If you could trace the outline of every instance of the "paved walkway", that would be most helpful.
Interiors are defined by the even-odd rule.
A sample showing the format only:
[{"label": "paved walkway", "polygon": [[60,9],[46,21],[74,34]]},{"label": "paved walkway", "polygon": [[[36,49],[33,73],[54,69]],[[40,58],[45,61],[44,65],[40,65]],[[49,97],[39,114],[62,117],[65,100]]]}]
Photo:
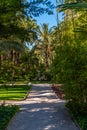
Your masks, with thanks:
[{"label": "paved walkway", "polygon": [[32,91],[31,92],[28,97],[25,101],[15,102],[12,103],[20,105],[20,112],[16,114],[16,115],[9,124],[7,130],[80,130],[77,127],[70,118],[68,113],[65,107],[64,106],[64,101],[57,98],[56,97],[54,93],[51,89],[50,85],[46,84],[40,84],[36,85],[33,85]]}]

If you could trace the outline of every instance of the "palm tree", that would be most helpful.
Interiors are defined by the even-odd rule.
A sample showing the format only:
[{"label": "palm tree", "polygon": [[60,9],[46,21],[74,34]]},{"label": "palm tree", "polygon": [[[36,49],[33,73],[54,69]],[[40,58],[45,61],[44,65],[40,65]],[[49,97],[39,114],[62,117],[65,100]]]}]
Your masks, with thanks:
[{"label": "palm tree", "polygon": [[87,2],[82,2],[84,1],[80,2],[82,1],[78,2],[72,2],[60,5],[56,6],[59,8],[60,6],[60,9],[58,10],[63,11],[67,9],[71,9],[70,10],[72,9],[81,10],[79,11],[87,9]]},{"label": "palm tree", "polygon": [[51,43],[52,37],[51,36],[52,32],[52,28],[49,29],[48,24],[43,24],[42,23],[41,28],[39,28],[37,32],[38,32],[40,44],[39,43],[39,48],[41,52],[39,53],[42,54],[43,60],[44,64],[45,62],[46,69],[48,69],[50,64],[51,64],[52,60],[52,41]]}]

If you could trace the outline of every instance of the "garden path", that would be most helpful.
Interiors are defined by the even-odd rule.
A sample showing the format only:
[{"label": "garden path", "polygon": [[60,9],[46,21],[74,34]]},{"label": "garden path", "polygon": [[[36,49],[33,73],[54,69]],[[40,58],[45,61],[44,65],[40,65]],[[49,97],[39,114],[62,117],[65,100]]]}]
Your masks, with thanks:
[{"label": "garden path", "polygon": [[66,101],[58,99],[55,95],[55,94],[52,90],[49,84],[34,84],[32,88],[32,90],[25,101],[12,102],[12,104],[15,104],[20,105],[20,112],[17,113],[9,124],[7,128],[7,130],[79,130],[79,129],[74,123],[71,119],[67,111],[67,110],[64,105]]}]

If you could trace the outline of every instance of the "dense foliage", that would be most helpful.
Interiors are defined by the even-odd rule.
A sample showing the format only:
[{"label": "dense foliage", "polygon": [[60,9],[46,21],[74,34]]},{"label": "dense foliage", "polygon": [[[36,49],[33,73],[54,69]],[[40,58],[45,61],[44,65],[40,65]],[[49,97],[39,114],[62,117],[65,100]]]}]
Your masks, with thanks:
[{"label": "dense foliage", "polygon": [[19,108],[18,106],[0,106],[0,130],[5,130],[5,128],[6,128],[8,123],[16,112],[20,109]]},{"label": "dense foliage", "polygon": [[64,45],[56,51],[57,54],[53,63],[52,73],[54,74],[54,81],[56,81],[58,83],[63,83],[64,85],[63,89],[64,89],[66,95],[66,99],[71,100],[74,102],[76,102],[83,103],[87,101],[87,90],[86,86],[87,80],[87,72],[86,74],[87,66],[87,57],[86,59],[87,53],[86,55],[87,51],[87,46],[84,45],[80,46],[81,45],[74,46],[66,44]]},{"label": "dense foliage", "polygon": [[10,35],[16,36],[22,39],[24,36],[25,38],[26,33],[29,33],[26,31],[30,31],[28,30],[27,30],[23,27],[21,25],[21,20],[26,18],[26,20],[28,20],[27,18],[28,16],[32,17],[30,16],[35,16],[45,13],[52,13],[51,8],[52,10],[53,6],[49,0],[45,1],[46,0],[27,1],[29,0],[4,0],[6,1],[1,0],[0,3],[0,30],[1,28],[0,35],[0,39],[4,37],[5,38],[10,37]]},{"label": "dense foliage", "polygon": [[69,102],[66,104],[66,106],[68,109],[73,120],[75,120],[78,124],[82,130],[86,130],[87,128],[87,109],[86,111],[87,107],[87,104],[81,105],[83,104]]},{"label": "dense foliage", "polygon": [[35,50],[35,45],[36,45],[38,40],[38,36],[37,29],[39,28],[36,22],[33,18],[34,17],[38,16],[44,13],[52,14],[52,12],[53,6],[49,0],[38,0],[34,1],[22,0],[16,1],[18,0],[4,0],[6,1],[1,0],[0,3],[0,30],[1,28],[0,35],[0,81],[1,83],[5,82],[4,83],[11,81],[12,82],[16,79],[25,79],[30,80],[28,79],[33,79],[38,76],[40,66],[43,66],[43,70],[45,70],[45,67],[43,63],[39,62],[38,55],[36,55]]}]

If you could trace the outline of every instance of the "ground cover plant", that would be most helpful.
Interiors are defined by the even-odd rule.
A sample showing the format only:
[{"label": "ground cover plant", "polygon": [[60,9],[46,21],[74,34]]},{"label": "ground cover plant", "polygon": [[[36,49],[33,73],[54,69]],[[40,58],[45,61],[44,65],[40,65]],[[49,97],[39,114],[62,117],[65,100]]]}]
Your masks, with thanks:
[{"label": "ground cover plant", "polygon": [[27,85],[18,85],[12,86],[8,86],[4,85],[6,86],[0,86],[0,100],[23,100],[25,97],[27,93],[30,89],[31,87]]},{"label": "ground cover plant", "polygon": [[74,121],[75,120],[77,122],[81,129],[82,130],[87,130],[87,104],[85,103],[81,104],[79,103],[75,103],[74,101],[74,103],[70,101],[70,102],[67,103],[66,106],[69,110],[70,114]]},{"label": "ground cover plant", "polygon": [[19,109],[19,107],[14,105],[15,106],[0,106],[0,130],[6,130],[4,129],[8,126],[7,125],[13,116]]}]

